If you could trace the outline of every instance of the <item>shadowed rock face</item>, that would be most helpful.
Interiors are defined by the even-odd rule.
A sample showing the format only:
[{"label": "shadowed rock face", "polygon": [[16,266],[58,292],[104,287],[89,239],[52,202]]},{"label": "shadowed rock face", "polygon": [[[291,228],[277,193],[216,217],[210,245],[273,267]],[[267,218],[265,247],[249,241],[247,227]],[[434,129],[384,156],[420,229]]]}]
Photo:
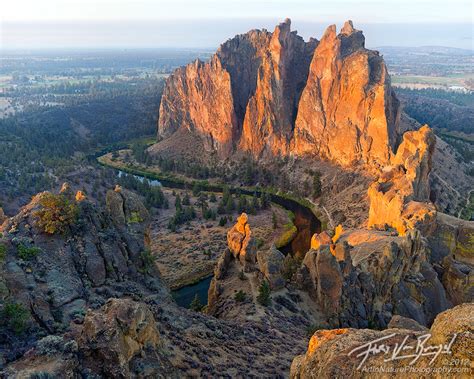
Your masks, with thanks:
[{"label": "shadowed rock face", "polygon": [[436,315],[450,306],[444,289],[433,268],[430,264],[426,243],[418,231],[411,231],[402,237],[391,236],[387,233],[358,229],[343,232],[335,245],[322,245],[317,249],[309,250],[296,274],[298,287],[306,290],[317,302],[332,326],[369,327],[369,322],[378,327],[386,327],[392,316],[396,314],[412,318],[422,324],[430,324]]},{"label": "shadowed rock face", "polygon": [[[40,193],[15,216],[7,220],[0,227],[0,244],[6,248],[4,260],[0,266],[0,301],[2,305],[5,299],[16,302],[29,311],[30,338],[23,341],[24,346],[9,346],[10,340],[0,350],[8,360],[15,358],[14,354],[30,347],[31,343],[43,333],[59,333],[61,326],[82,322],[83,314],[89,307],[96,308],[104,303],[110,297],[123,297],[130,295],[140,298],[155,293],[163,299],[171,298],[162,282],[154,265],[147,265],[143,257],[147,245],[144,236],[148,226],[148,215],[138,196],[131,192],[124,190],[119,193],[111,190],[108,196],[114,195],[120,198],[120,203],[109,202],[108,213],[85,199],[75,200],[75,194],[64,186],[61,194],[78,206],[78,217],[65,234],[45,234],[37,227],[35,212],[42,207],[41,201],[48,193]],[[36,252],[26,256],[20,255],[21,249]]]},{"label": "shadowed rock face", "polygon": [[217,151],[223,158],[231,155],[236,149],[250,152],[256,157],[293,154],[300,155],[318,155],[346,166],[358,162],[379,166],[388,164],[398,136],[399,103],[392,91],[386,67],[378,52],[365,49],[363,32],[354,29],[349,20],[338,35],[333,24],[326,31],[320,43],[313,38],[306,42],[290,29],[291,21],[287,19],[272,32],[256,30],[235,37],[224,43],[208,63],[196,62],[177,70],[168,78],[161,103],[158,133],[160,138],[167,138],[181,128],[198,132],[209,151]]},{"label": "shadowed rock face", "polygon": [[85,358],[84,366],[96,366],[99,361],[104,373],[113,377],[130,377],[129,362],[136,354],[148,347],[156,348],[159,341],[159,334],[153,314],[145,304],[126,299],[109,299],[103,308],[97,311],[89,310],[85,317],[83,331],[79,341],[79,347]]}]

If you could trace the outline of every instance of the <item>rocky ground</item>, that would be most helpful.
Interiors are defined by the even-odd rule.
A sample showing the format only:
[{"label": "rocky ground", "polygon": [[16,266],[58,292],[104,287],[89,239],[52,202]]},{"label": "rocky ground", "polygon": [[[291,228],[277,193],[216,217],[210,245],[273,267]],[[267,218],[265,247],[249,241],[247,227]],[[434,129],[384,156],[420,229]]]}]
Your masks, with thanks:
[{"label": "rocky ground", "polygon": [[5,221],[1,227],[2,234],[1,245],[7,247],[2,256],[2,312],[6,312],[0,326],[2,374],[7,377],[29,377],[33,375],[49,375],[65,377],[89,376],[128,377],[172,377],[217,375],[226,377],[245,376],[286,376],[292,357],[303,352],[305,343],[309,337],[295,309],[284,319],[278,314],[281,307],[277,302],[265,311],[278,316],[256,321],[248,320],[224,321],[178,307],[172,300],[167,287],[144,252],[149,216],[137,196],[124,189],[116,188],[107,192],[107,210],[101,209],[65,186],[61,195],[77,205],[79,214],[78,224],[70,224],[63,234],[44,234],[36,222],[35,211],[43,209],[43,198],[50,196],[46,193],[38,195],[19,215]]},{"label": "rocky ground", "polygon": [[[295,358],[291,367],[290,378],[303,378],[316,377],[321,378],[344,377],[358,378],[373,377],[391,377],[400,378],[425,376],[431,378],[468,378],[472,376],[474,342],[472,335],[474,328],[472,321],[472,315],[474,311],[474,304],[463,304],[441,313],[437,316],[430,329],[425,328],[409,319],[399,318],[395,319],[388,329],[382,331],[349,329],[322,330],[315,333],[311,339],[306,353]],[[364,360],[366,348],[371,341],[381,340],[388,351],[370,352]],[[440,353],[437,357],[430,351],[420,351],[425,354],[417,357],[415,347],[421,347],[426,343],[436,347]],[[398,346],[405,346],[404,352],[394,352]],[[406,350],[413,353],[405,354]]]}]

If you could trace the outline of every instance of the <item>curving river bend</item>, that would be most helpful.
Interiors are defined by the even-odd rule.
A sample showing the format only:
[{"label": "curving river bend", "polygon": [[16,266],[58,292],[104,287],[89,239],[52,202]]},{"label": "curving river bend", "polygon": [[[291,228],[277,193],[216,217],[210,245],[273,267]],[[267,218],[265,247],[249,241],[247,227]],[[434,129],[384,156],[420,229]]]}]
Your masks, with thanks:
[{"label": "curving river bend", "polygon": [[[313,234],[321,232],[321,222],[314,214],[312,210],[296,201],[274,194],[270,194],[271,201],[294,213],[294,224],[297,229],[297,233],[290,243],[280,249],[285,255],[289,254],[302,256],[310,247],[310,241]],[[179,306],[188,307],[190,303],[197,293],[203,305],[207,303],[207,294],[212,276],[203,279],[197,283],[172,291],[172,294]],[[130,174],[140,180],[148,179],[152,186],[161,186],[169,188],[182,189],[188,188],[189,184],[184,184],[181,182],[174,182],[170,180],[158,180],[135,174]],[[229,192],[234,193],[239,192],[246,195],[252,195],[256,192],[259,197],[263,191],[252,191],[240,188],[231,188]],[[223,187],[216,185],[206,189],[210,192],[222,193]],[[129,174],[117,168],[113,168],[118,171],[118,176]],[[189,189],[193,188],[190,185]]]}]

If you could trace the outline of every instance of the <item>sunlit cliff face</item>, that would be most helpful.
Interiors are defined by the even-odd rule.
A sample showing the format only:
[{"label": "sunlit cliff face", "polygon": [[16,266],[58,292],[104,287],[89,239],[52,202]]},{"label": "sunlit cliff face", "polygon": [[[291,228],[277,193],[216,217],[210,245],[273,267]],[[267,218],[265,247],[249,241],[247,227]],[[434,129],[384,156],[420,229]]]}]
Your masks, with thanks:
[{"label": "sunlit cliff face", "polygon": [[349,20],[338,35],[334,25],[328,27],[321,40],[311,39],[307,42],[290,30],[291,20],[287,19],[272,32],[256,30],[237,36],[223,44],[208,63],[198,61],[175,71],[167,81],[161,104],[158,132],[160,137],[167,138],[179,129],[184,129],[199,136],[209,151],[217,151],[221,157],[229,157],[235,150],[247,151],[257,158],[278,155],[316,155],[336,162],[344,166],[361,163],[376,167],[388,164],[398,139],[399,103],[391,89],[389,76],[382,58],[377,52],[366,49],[363,33],[353,28]]}]

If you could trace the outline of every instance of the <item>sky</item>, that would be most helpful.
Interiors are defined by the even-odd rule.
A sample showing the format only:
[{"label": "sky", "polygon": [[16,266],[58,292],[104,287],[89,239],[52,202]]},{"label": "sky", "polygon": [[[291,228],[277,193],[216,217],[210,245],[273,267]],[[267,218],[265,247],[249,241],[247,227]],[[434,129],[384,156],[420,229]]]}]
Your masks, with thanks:
[{"label": "sky", "polygon": [[319,38],[327,25],[334,23],[340,27],[345,20],[352,19],[357,28],[364,30],[368,46],[398,45],[403,46],[440,45],[473,49],[473,2],[469,0],[252,0],[54,0],[6,0],[2,5],[0,13],[0,43],[2,48],[43,48],[164,47],[213,47],[236,34],[243,33],[252,28],[266,28],[270,30],[279,22],[288,17],[292,19],[292,26],[306,39],[312,36]]}]

